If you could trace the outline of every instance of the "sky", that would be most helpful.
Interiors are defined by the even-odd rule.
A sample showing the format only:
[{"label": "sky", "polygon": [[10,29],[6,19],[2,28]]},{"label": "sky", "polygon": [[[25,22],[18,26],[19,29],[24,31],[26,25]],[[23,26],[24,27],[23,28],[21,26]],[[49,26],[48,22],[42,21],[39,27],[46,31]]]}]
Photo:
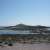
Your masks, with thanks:
[{"label": "sky", "polygon": [[5,26],[16,25],[20,23],[20,24],[23,23],[21,24],[32,25],[39,25],[50,26],[50,0],[0,0],[0,26]]}]

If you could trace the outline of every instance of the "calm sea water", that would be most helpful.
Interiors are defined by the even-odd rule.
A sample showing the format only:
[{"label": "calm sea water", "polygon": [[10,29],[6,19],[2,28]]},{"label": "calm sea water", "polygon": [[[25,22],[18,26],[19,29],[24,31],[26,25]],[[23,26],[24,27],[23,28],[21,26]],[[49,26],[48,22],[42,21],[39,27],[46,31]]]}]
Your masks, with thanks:
[{"label": "calm sea water", "polygon": [[[7,30],[0,30],[0,34],[30,34],[30,31],[19,31]],[[32,33],[31,32],[31,34],[32,34]]]},{"label": "calm sea water", "polygon": [[[40,34],[38,33],[33,33],[30,31],[29,30],[25,31],[19,31],[7,30],[0,30],[0,34]],[[46,33],[42,33],[45,34],[46,34]],[[48,34],[49,33],[47,33],[47,34]]]}]

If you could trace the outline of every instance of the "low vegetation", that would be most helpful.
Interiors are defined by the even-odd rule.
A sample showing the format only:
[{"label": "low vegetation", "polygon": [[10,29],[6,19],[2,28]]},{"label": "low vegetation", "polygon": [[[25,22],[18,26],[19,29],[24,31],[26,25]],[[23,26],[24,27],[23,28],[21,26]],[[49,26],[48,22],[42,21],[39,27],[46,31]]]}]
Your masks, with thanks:
[{"label": "low vegetation", "polygon": [[34,34],[18,34],[14,35],[0,35],[0,41],[5,42],[9,41],[7,42],[9,43],[14,43],[12,42],[21,43],[50,43],[50,35],[46,35]]}]

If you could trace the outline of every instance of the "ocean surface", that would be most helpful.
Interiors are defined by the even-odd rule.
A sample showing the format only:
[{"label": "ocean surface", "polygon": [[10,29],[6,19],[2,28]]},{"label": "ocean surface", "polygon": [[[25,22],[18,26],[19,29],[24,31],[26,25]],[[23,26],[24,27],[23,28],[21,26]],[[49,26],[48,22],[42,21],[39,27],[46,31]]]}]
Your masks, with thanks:
[{"label": "ocean surface", "polygon": [[19,31],[7,30],[0,30],[0,34],[31,34],[29,33],[34,34],[29,31]]},{"label": "ocean surface", "polygon": [[[8,30],[0,30],[0,34],[41,34],[39,33],[33,33],[30,31],[29,30],[25,31],[17,30],[18,31]],[[45,34],[47,33],[42,33]]]}]

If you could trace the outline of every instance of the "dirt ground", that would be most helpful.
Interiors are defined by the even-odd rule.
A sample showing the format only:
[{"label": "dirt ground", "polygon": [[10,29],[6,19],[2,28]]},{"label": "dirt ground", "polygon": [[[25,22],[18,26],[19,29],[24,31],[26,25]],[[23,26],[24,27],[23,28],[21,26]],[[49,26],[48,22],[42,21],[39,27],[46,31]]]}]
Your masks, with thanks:
[{"label": "dirt ground", "polygon": [[0,50],[50,50],[50,44],[16,44],[16,45],[9,47],[11,46],[0,46]]}]

